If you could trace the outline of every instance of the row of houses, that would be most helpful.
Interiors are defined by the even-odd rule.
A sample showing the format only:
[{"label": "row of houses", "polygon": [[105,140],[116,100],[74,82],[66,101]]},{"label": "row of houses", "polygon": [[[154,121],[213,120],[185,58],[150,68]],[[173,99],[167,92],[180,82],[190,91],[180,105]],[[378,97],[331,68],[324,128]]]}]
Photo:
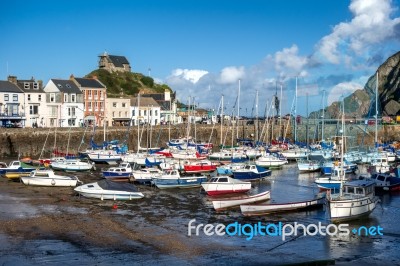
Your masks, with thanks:
[{"label": "row of houses", "polygon": [[156,95],[139,94],[135,97],[108,98],[106,86],[95,77],[89,78],[78,78],[71,75],[69,79],[50,79],[45,86],[33,78],[26,80],[18,80],[16,76],[9,76],[6,81],[0,81],[0,127],[78,127],[88,125],[100,126],[132,125],[148,124],[155,125],[166,123],[181,123],[184,119],[177,114],[176,102],[169,91]]}]

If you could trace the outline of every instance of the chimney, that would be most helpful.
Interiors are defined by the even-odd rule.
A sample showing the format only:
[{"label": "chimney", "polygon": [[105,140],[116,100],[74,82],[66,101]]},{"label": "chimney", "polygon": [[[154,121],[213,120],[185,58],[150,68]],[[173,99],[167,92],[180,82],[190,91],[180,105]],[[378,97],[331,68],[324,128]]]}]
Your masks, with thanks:
[{"label": "chimney", "polygon": [[70,80],[73,80],[75,78],[73,74],[70,75]]},{"label": "chimney", "polygon": [[17,77],[15,76],[8,76],[8,79],[7,80],[12,83],[15,84],[17,84]]}]

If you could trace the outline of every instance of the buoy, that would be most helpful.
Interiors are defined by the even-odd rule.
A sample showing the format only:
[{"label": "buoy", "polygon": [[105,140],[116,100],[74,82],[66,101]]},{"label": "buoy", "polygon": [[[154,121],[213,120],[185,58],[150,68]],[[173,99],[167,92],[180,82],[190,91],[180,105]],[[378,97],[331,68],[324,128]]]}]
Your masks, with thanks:
[{"label": "buoy", "polygon": [[113,204],[112,208],[114,209],[118,209],[118,208],[117,204]]}]

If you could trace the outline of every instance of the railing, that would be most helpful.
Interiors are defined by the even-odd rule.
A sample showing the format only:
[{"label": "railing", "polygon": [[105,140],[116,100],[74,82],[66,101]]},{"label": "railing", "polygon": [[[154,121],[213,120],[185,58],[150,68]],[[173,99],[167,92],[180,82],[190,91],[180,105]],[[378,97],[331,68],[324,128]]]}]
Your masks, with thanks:
[{"label": "railing", "polygon": [[0,117],[3,118],[12,118],[21,117],[25,117],[25,113],[23,112],[19,112],[21,113],[0,113]]}]

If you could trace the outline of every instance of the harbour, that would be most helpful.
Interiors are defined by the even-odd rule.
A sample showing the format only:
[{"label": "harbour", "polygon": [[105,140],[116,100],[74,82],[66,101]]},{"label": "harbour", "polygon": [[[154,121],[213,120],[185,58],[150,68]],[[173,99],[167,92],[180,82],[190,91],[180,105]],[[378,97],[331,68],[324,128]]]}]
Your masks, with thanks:
[{"label": "harbour", "polygon": [[[315,262],[320,265],[341,264],[363,265],[390,264],[397,264],[400,258],[397,250],[400,240],[400,230],[397,225],[400,212],[400,194],[396,192],[379,194],[380,203],[368,218],[347,222],[350,228],[379,226],[383,228],[383,235],[357,235],[351,233],[347,236],[331,235],[322,235],[304,236],[300,230],[297,236],[290,236],[284,241],[278,236],[254,236],[251,240],[247,240],[245,235],[225,236],[208,236],[203,233],[188,235],[188,223],[195,218],[195,224],[258,224],[256,223],[289,224],[300,223],[305,225],[318,224],[329,225],[325,208],[319,208],[296,212],[286,212],[253,217],[244,217],[237,208],[216,212],[213,208],[209,197],[199,188],[161,190],[153,186],[138,185],[138,189],[145,195],[144,199],[131,201],[104,201],[79,197],[71,188],[45,187],[33,187],[1,178],[0,182],[1,198],[0,217],[2,225],[0,230],[1,254],[1,265],[29,265],[42,263],[59,264],[107,265],[112,264],[126,265],[130,264],[164,264],[173,263],[179,265],[212,263],[217,264],[263,264],[276,265]],[[289,163],[279,170],[273,170],[271,176],[259,181],[253,182],[249,194],[255,194],[267,190],[271,190],[271,203],[305,200],[319,192],[313,180],[321,173],[299,173],[295,163]],[[86,173],[75,173],[82,182],[89,183],[101,179],[99,169],[106,166],[100,164],[97,171]]]}]

